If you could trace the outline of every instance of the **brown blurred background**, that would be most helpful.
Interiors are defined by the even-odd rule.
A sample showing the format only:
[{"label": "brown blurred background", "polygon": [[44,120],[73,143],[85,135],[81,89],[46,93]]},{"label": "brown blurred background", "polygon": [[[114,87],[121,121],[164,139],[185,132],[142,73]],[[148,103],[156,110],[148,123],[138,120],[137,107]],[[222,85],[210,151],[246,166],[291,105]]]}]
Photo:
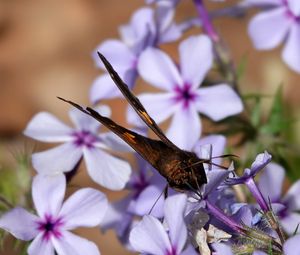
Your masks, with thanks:
[{"label": "brown blurred background", "polygon": [[[48,111],[67,121],[68,107],[56,99],[57,95],[72,99],[83,104],[89,104],[88,95],[91,83],[100,72],[95,67],[91,57],[92,50],[105,39],[118,37],[118,26],[128,22],[132,13],[138,8],[144,5],[143,0],[112,0],[108,1],[100,0],[46,0],[40,1],[0,0],[0,146],[0,162],[6,162],[13,161],[11,151],[21,149],[30,142],[22,136],[22,131],[33,115],[40,111]],[[250,15],[243,19],[238,21],[232,18],[223,18],[215,21],[215,25],[229,47],[235,61],[240,62],[243,57],[247,57],[247,72],[242,81],[241,92],[260,92],[272,95],[280,83],[284,83],[284,98],[294,111],[294,116],[299,117],[300,93],[299,74],[290,71],[280,59],[280,49],[267,52],[259,52],[255,51],[247,35],[247,25]],[[78,231],[96,242],[104,255],[127,254],[121,247],[111,231],[104,235],[100,234],[98,229]],[[194,13],[192,6],[192,1],[182,1],[177,18],[178,21]],[[90,185],[96,187],[82,171],[74,182],[78,186]],[[116,121],[124,123],[124,114],[115,108],[113,117]],[[209,9],[221,8],[227,5],[222,3],[209,3]],[[110,105],[124,104],[119,100],[113,100]],[[176,54],[175,47],[170,45],[170,50]],[[111,194],[112,199],[117,198],[118,194]],[[8,255],[10,251],[6,251],[3,255]]]}]

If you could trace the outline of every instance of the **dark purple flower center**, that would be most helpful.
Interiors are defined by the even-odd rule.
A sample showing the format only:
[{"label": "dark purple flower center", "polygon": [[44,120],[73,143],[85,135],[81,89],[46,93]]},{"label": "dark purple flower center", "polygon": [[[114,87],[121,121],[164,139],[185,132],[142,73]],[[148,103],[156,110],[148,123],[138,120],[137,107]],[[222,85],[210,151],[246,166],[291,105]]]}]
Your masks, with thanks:
[{"label": "dark purple flower center", "polygon": [[140,174],[133,179],[131,183],[131,186],[134,192],[134,198],[137,198],[140,194],[149,184],[149,183],[145,175],[141,172],[141,174]]},{"label": "dark purple flower center", "polygon": [[49,241],[47,240],[49,240],[51,236],[54,236],[56,238],[60,238],[62,235],[60,229],[63,224],[63,222],[61,218],[56,218],[56,220],[53,216],[46,214],[44,219],[42,220],[37,222],[38,226],[38,230],[42,232],[43,234],[43,240]]},{"label": "dark purple flower center", "polygon": [[299,22],[300,24],[300,16],[298,15],[296,16],[291,10],[287,0],[282,0],[283,4],[286,8],[286,15],[290,18],[296,22]]},{"label": "dark purple flower center", "polygon": [[74,138],[74,142],[76,146],[85,146],[89,148],[94,147],[94,143],[98,140],[98,138],[90,132],[85,130],[81,130],[83,131],[78,131],[73,133],[72,135]]},{"label": "dark purple flower center", "polygon": [[173,247],[172,245],[171,250],[167,250],[165,255],[177,255],[176,247]]},{"label": "dark purple flower center", "polygon": [[196,95],[193,90],[191,85],[189,83],[185,83],[182,87],[180,86],[176,86],[175,89],[176,96],[175,97],[175,101],[183,103],[183,107],[186,108],[188,108],[190,103],[194,101],[196,97]]}]

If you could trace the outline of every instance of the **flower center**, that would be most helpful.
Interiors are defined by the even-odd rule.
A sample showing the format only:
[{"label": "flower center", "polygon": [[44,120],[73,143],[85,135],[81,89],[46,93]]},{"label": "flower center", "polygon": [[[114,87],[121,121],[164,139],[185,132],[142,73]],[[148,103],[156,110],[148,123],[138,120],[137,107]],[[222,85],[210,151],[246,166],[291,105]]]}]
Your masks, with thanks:
[{"label": "flower center", "polygon": [[77,146],[83,146],[90,147],[88,148],[94,147],[94,143],[97,141],[97,137],[96,137],[88,131],[84,130],[76,132],[75,132],[72,134],[74,138],[74,144]]},{"label": "flower center", "polygon": [[292,11],[289,5],[287,0],[282,0],[283,4],[286,8],[287,9],[286,11],[286,15],[290,18],[296,22],[299,22],[300,24],[300,15],[295,15]]},{"label": "flower center", "polygon": [[44,219],[38,222],[37,221],[38,226],[38,230],[42,232],[43,234],[43,240],[49,241],[47,240],[49,240],[51,236],[54,236],[56,238],[60,238],[62,235],[60,229],[63,224],[63,222],[61,218],[57,218],[57,219],[54,218],[50,215],[46,214]]},{"label": "flower center", "polygon": [[195,100],[196,96],[196,95],[192,89],[192,86],[188,83],[186,83],[182,86],[184,87],[178,86],[176,86],[175,89],[176,96],[175,97],[175,101],[183,103],[184,108],[188,108],[189,104]]}]

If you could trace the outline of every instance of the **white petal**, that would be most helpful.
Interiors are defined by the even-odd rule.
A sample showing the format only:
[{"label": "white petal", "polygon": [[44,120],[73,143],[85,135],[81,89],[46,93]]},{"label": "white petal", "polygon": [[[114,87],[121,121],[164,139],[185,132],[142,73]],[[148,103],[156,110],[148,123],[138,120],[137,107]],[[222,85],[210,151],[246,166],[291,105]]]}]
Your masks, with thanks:
[{"label": "white petal", "polygon": [[185,109],[180,109],[176,111],[173,117],[169,128],[167,132],[167,137],[180,148],[183,149],[190,150],[195,144],[200,137],[201,131],[201,124],[199,116],[196,109],[194,105],[190,105]]},{"label": "white petal", "polygon": [[215,121],[218,121],[229,116],[234,115],[239,113],[243,110],[243,106],[242,102],[240,98],[234,90],[228,85],[224,84],[221,84],[210,87],[205,88],[201,88],[197,90],[198,97],[196,102],[197,110],[202,113],[206,115]]},{"label": "white petal", "polygon": [[281,219],[280,220],[282,226],[284,230],[288,235],[292,235],[295,231],[300,223],[300,214],[296,213],[289,213],[287,216]]},{"label": "white petal", "polygon": [[[175,112],[177,107],[174,103],[174,97],[173,93],[156,93],[154,94],[142,94],[138,96],[139,99],[143,105],[150,116],[154,119],[156,123],[160,123],[168,118]],[[140,119],[140,118],[134,110],[133,110],[131,106],[128,111],[128,122],[135,125],[140,125],[144,126],[145,124]]]},{"label": "white petal", "polygon": [[[289,8],[295,16],[300,16],[300,1],[298,0],[287,0],[289,7]],[[299,27],[299,24],[298,25]]]},{"label": "white petal", "polygon": [[281,7],[283,8],[278,8],[264,12],[255,16],[250,22],[248,31],[251,38],[254,44],[255,48],[260,49],[270,49],[274,48],[280,44],[284,39],[287,33],[290,26],[290,21],[286,15],[286,7]]},{"label": "white petal", "polygon": [[40,233],[32,242],[29,246],[28,249],[28,254],[31,255],[42,255],[40,254],[47,255],[54,255],[54,249],[53,245],[51,241],[45,241],[43,238],[43,233]]},{"label": "white petal", "polygon": [[300,46],[299,42],[300,38],[300,24],[295,22],[291,28],[289,36],[288,35],[287,41],[283,50],[282,55],[283,59],[290,68],[299,73],[300,73]]},{"label": "white petal", "polygon": [[171,58],[167,54],[162,51],[158,49],[152,48],[148,48],[141,54],[138,63],[138,71],[141,76],[144,80],[148,82],[152,85],[164,90],[172,90],[175,86],[183,83],[177,68]]},{"label": "white petal", "polygon": [[76,165],[80,159],[82,155],[82,148],[76,146],[72,143],[66,143],[61,145],[60,145],[51,149],[42,152],[34,153],[32,156],[32,162],[33,166],[37,171],[39,173],[48,174],[52,174],[62,172],[67,172],[73,170]]},{"label": "white petal", "polygon": [[291,237],[287,240],[285,242],[283,246],[284,255],[298,255],[300,252],[300,245],[299,247],[300,239],[300,235],[298,234]]},{"label": "white petal", "polygon": [[95,104],[99,101],[105,99],[109,99],[117,97],[120,97],[122,94],[114,83],[109,74],[104,74],[96,78],[92,84],[89,95],[90,95],[90,101],[94,104]]},{"label": "white petal", "polygon": [[55,116],[49,113],[45,112],[40,112],[34,116],[28,124],[24,132],[25,135],[34,139],[35,139],[46,142],[62,142],[67,141],[71,139],[71,134],[73,130],[55,117]]},{"label": "white petal", "polygon": [[0,228],[4,229],[10,233],[17,238],[26,241],[28,241],[34,238],[38,233],[37,226],[36,222],[37,222],[39,218],[20,207],[16,207],[8,212],[1,216],[0,221]]},{"label": "white petal", "polygon": [[52,241],[56,251],[57,251],[58,255],[81,255],[85,254],[90,255],[100,255],[100,253],[97,246],[92,242],[86,239],[80,237],[70,232],[66,231],[62,232],[62,237],[58,239],[52,239]]},{"label": "white petal", "polygon": [[101,148],[106,147],[106,149],[112,149],[116,151],[125,152],[133,152],[133,149],[125,142],[118,136],[112,132],[107,132],[99,135],[100,140],[101,142],[101,146],[100,143],[95,143],[95,146]]},{"label": "white petal", "polygon": [[34,177],[32,187],[32,196],[35,207],[39,216],[43,218],[46,215],[57,216],[62,204],[63,199],[65,194],[66,184],[66,179],[63,174],[49,175],[43,175],[39,174]]},{"label": "white petal", "polygon": [[300,191],[300,180],[297,180],[290,188],[287,193],[284,197],[284,200],[287,204],[288,202],[288,208],[289,206],[290,210],[300,210],[300,199],[299,195]]},{"label": "white petal", "polygon": [[80,226],[89,227],[93,227],[100,224],[101,221],[105,214],[107,207],[107,200],[105,195],[101,192],[91,188],[85,188],[81,189],[75,193],[65,201],[59,214],[59,216],[63,217],[64,225],[64,229],[72,229],[76,228]]},{"label": "white petal", "polygon": [[104,55],[104,56],[112,65],[117,72],[121,72],[122,73],[129,69],[133,66],[135,59],[135,57],[126,44],[121,41],[117,40],[106,40],[96,48],[92,55],[97,66],[101,68],[101,69],[105,69],[103,64],[99,57],[97,52],[99,52]]},{"label": "white petal", "polygon": [[169,242],[168,236],[163,227],[160,221],[150,215],[148,215],[143,217],[142,221],[137,224],[132,230],[129,237],[130,243],[135,250],[142,253],[147,253],[155,255],[165,255],[167,251],[171,250],[170,240]]},{"label": "white petal", "polygon": [[168,198],[165,202],[164,210],[165,212],[165,219],[168,225],[169,229],[169,233],[171,242],[173,247],[176,247],[176,250],[179,255],[181,251],[182,251],[186,242],[187,238],[187,231],[183,216],[184,216],[185,211],[187,202],[187,196],[184,194],[178,194],[180,195],[175,195]]},{"label": "white petal", "polygon": [[190,84],[195,88],[197,88],[203,80],[206,74],[212,66],[213,58],[212,43],[208,36],[201,35],[199,36],[192,36],[180,43],[179,49],[180,57],[180,68],[182,75],[184,81]]},{"label": "white petal", "polygon": [[130,177],[131,172],[131,168],[128,162],[112,156],[105,152],[101,151],[98,149],[90,149],[84,148],[84,154],[85,160],[87,167],[88,172],[91,178],[97,183],[106,188],[114,190],[120,190],[124,188]]},{"label": "white petal", "polygon": [[282,0],[245,0],[244,3],[251,5],[258,5],[256,6],[263,5],[261,6],[270,5],[282,5]]},{"label": "white petal", "polygon": [[260,176],[258,186],[261,192],[264,196],[267,202],[269,199],[274,202],[279,200],[281,196],[282,189],[282,185],[284,180],[285,175],[285,171],[280,165],[271,162],[267,165],[265,169]]}]

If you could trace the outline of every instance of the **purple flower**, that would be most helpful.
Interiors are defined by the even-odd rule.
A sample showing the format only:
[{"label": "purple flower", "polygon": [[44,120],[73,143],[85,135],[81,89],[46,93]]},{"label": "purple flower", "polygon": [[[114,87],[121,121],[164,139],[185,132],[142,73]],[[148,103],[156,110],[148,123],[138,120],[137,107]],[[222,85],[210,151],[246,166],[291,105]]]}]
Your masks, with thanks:
[{"label": "purple flower", "polygon": [[272,203],[278,203],[283,205],[276,213],[284,230],[289,234],[293,234],[296,229],[298,224],[300,224],[300,214],[296,211],[300,211],[300,199],[299,195],[300,189],[300,180],[296,181],[282,198],[282,189],[283,183],[285,176],[285,172],[283,168],[279,165],[274,163],[270,163],[266,168],[262,174],[259,181],[258,185],[263,195],[268,202],[269,198]]},{"label": "purple flower", "polygon": [[[98,50],[100,52],[108,59],[125,82],[132,88],[137,77],[137,63],[140,55],[148,46],[156,46],[157,44],[174,41],[180,37],[181,33],[179,29],[173,21],[173,12],[168,5],[163,5],[155,10],[148,8],[141,8],[134,13],[129,24],[121,26],[120,31],[122,40],[110,39],[100,44],[93,53],[94,60],[97,66],[103,70],[105,69],[97,54]],[[102,99],[110,99],[121,95],[121,94],[107,73],[97,78],[92,85],[90,93],[90,98],[93,104]]]},{"label": "purple flower", "polygon": [[[171,124],[167,132],[167,136],[177,145],[181,148],[190,150],[199,138],[201,133],[201,124],[199,120],[199,113],[203,113],[215,121],[217,121],[229,116],[241,112],[243,108],[242,102],[234,90],[226,84],[221,84],[209,87],[198,88],[212,65],[213,57],[211,40],[206,36],[192,36],[182,42],[179,47],[180,63],[179,70],[169,56],[159,49],[149,48],[141,54],[138,64],[138,70],[143,79],[160,89],[166,90],[166,92],[151,94],[142,94],[139,98],[149,113],[157,123],[161,122],[172,116],[173,116]],[[129,121],[136,124],[139,123],[136,119],[136,114],[129,111]]]},{"label": "purple flower", "polygon": [[[75,169],[81,158],[84,157],[88,172],[92,179],[99,184],[107,188],[115,190],[123,189],[130,177],[131,169],[129,164],[125,161],[111,155],[104,151],[111,148],[123,150],[129,147],[113,134],[109,132],[98,135],[100,123],[74,108],[70,113],[70,117],[76,128],[71,128],[63,123],[54,116],[46,112],[42,112],[35,115],[26,128],[24,134],[34,139],[45,142],[64,142],[63,144],[45,151],[32,154],[32,163],[34,167],[39,173],[50,174],[56,172],[68,172]],[[107,106],[101,106],[98,111],[107,116],[111,113]]]},{"label": "purple flower", "polygon": [[158,219],[150,215],[144,216],[141,222],[138,223],[132,230],[129,237],[132,247],[137,251],[144,253],[156,255],[170,255],[189,254],[193,254],[190,248],[189,253],[185,253],[184,249],[187,239],[187,229],[184,220],[184,212],[186,207],[187,199],[186,195],[182,194],[171,196],[165,201],[164,212],[164,218],[168,227],[167,230],[164,226]]},{"label": "purple flower", "polygon": [[274,8],[269,9],[260,14],[256,15],[250,22],[249,27],[249,34],[254,44],[255,48],[262,50],[268,50],[276,47],[284,41],[286,41],[282,53],[282,57],[284,61],[290,68],[299,73],[300,73],[300,4],[300,0],[263,0],[259,1],[248,0],[249,4],[264,4],[273,5]]},{"label": "purple flower", "polygon": [[77,255],[81,254],[100,255],[97,246],[93,243],[70,232],[72,230],[78,227],[93,227],[99,224],[105,213],[107,206],[107,200],[104,194],[92,188],[87,188],[81,189],[72,195],[62,204],[66,188],[66,180],[63,174],[48,176],[40,175],[34,176],[32,187],[32,197],[38,216],[32,214],[20,207],[15,208],[3,215],[0,219],[0,227],[9,232],[17,238],[26,241],[34,239],[28,248],[28,255],[38,255],[42,254],[49,255],[54,255],[54,250],[60,255]]},{"label": "purple flower", "polygon": [[283,250],[285,255],[298,255],[300,252],[300,248],[299,244],[300,240],[300,235],[296,235],[291,237],[284,243],[283,248]]}]

